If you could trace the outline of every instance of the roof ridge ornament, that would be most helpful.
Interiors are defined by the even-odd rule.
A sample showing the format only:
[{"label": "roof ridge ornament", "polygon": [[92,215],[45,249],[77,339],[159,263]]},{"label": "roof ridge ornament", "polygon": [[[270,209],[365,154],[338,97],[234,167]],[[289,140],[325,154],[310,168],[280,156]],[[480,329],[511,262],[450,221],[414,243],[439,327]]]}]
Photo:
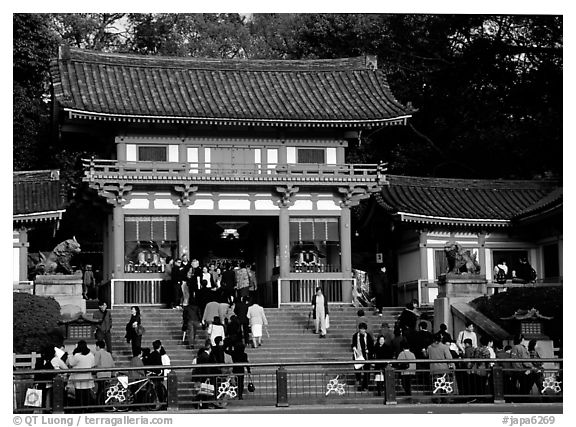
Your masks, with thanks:
[{"label": "roof ridge ornament", "polygon": [[375,55],[367,55],[369,54],[365,55],[365,64],[366,68],[373,71],[378,69],[377,56]]}]

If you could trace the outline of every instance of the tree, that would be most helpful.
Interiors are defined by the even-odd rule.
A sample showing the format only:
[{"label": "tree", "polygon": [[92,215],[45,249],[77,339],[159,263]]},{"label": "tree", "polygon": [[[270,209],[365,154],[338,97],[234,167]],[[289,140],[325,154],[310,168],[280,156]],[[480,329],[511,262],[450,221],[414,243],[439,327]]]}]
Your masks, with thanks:
[{"label": "tree", "polygon": [[132,36],[132,48],[136,53],[169,56],[181,56],[219,58],[239,58],[244,57],[249,35],[244,23],[244,18],[237,14],[133,14],[129,15],[130,29]]},{"label": "tree", "polygon": [[406,174],[462,177],[511,178],[515,177],[528,178],[549,173],[561,175],[562,165],[561,109],[562,103],[562,18],[557,16],[418,15],[314,14],[254,15],[251,24],[251,35],[260,42],[259,52],[270,52],[277,58],[331,58],[369,53],[378,55],[380,67],[386,71],[394,94],[404,103],[411,103],[419,110],[410,121],[407,129],[376,129],[363,133],[360,148],[352,147],[349,158],[372,162],[382,159],[389,161],[391,172]]},{"label": "tree", "polygon": [[74,47],[102,51],[115,51],[124,49],[127,42],[126,18],[127,14],[123,13],[82,13],[78,14],[50,14],[50,24],[54,32],[60,40]]},{"label": "tree", "polygon": [[49,59],[54,55],[57,44],[56,40],[47,24],[46,15],[38,14],[14,14],[13,84],[13,166],[15,170],[42,168],[45,148],[49,140],[49,105],[47,96],[49,88]]}]

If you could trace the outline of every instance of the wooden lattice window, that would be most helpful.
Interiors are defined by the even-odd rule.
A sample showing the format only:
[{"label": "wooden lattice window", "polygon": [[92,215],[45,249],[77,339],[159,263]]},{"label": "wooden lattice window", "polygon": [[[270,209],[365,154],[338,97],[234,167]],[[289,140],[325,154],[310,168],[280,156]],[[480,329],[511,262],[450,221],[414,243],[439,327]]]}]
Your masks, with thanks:
[{"label": "wooden lattice window", "polygon": [[301,148],[297,150],[297,163],[304,163],[306,164],[311,163],[325,164],[325,149],[305,148]]},{"label": "wooden lattice window", "polygon": [[167,147],[163,146],[138,146],[138,161],[160,161],[164,162],[167,161]]}]

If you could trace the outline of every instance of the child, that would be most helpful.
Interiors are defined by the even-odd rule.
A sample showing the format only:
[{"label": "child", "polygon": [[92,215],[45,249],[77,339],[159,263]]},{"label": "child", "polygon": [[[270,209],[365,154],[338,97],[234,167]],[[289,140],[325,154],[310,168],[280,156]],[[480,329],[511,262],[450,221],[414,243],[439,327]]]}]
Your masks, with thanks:
[{"label": "child", "polygon": [[[416,365],[415,363],[407,363],[405,362],[396,364],[397,369],[402,369],[401,375],[403,387],[407,395],[411,397],[411,387],[412,379],[415,375]],[[398,355],[397,360],[415,360],[416,358],[413,352],[409,351],[409,345],[407,341],[404,341],[402,345],[403,349]]]}]

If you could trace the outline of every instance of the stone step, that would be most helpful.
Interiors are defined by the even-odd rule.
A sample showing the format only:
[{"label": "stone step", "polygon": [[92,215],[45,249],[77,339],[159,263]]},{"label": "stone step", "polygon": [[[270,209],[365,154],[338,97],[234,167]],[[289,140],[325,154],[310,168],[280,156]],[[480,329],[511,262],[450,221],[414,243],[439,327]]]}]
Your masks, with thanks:
[{"label": "stone step", "polygon": [[[267,362],[279,363],[312,362],[338,360],[351,360],[350,344],[352,335],[356,328],[357,316],[357,308],[349,306],[330,306],[331,316],[331,325],[326,339],[319,340],[318,335],[312,334],[313,320],[309,320],[310,306],[306,304],[265,310],[269,323],[270,339],[264,335],[262,347],[255,349],[247,347],[248,360],[252,363]],[[182,342],[182,311],[153,307],[141,307],[143,322],[146,329],[142,345],[149,348],[155,339],[160,339],[165,347],[173,365],[190,365],[206,337],[206,330],[200,331],[192,349],[187,344]],[[341,372],[345,367],[337,368],[325,366],[314,365],[285,368],[289,371],[290,400],[300,399],[308,403],[311,395],[324,395],[327,380]],[[276,374],[277,367],[253,367],[253,380],[258,391],[252,395],[246,391],[244,395],[246,400],[232,402],[233,405],[241,405],[252,400],[252,404],[275,400]],[[128,366],[131,355],[131,347],[124,339],[124,326],[131,316],[129,308],[115,308],[112,312],[114,326],[112,330],[113,336],[114,356],[118,367]],[[376,316],[372,309],[365,309],[370,331],[376,334],[382,322],[394,323],[403,308],[397,307],[384,308],[383,316]],[[191,369],[178,373],[180,401],[183,407],[193,407],[192,374]],[[372,394],[365,392],[361,395],[371,400]],[[349,385],[350,389],[358,393],[353,385]]]}]

